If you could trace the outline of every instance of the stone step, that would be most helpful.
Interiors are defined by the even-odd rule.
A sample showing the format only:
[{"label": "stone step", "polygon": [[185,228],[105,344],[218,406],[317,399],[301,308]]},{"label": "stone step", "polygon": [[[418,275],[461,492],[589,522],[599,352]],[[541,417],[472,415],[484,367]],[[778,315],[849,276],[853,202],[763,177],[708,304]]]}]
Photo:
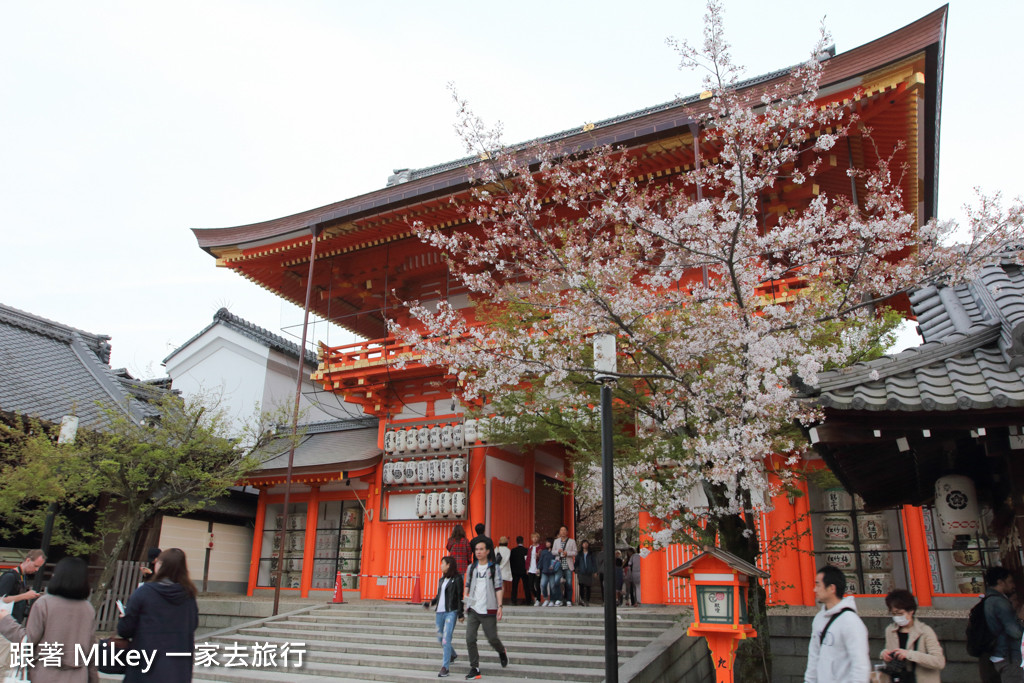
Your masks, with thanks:
[{"label": "stone step", "polygon": [[[403,657],[410,656],[429,659],[440,655],[440,647],[433,635],[413,640],[403,637],[368,634],[333,640],[318,640],[314,638],[290,639],[267,635],[257,637],[241,634],[223,636],[212,640],[212,644],[219,644],[222,650],[231,645],[250,646],[255,643],[269,643],[278,645],[288,642],[303,642],[309,659],[323,659],[326,653],[341,653],[366,656],[378,656],[383,652],[400,652]],[[565,640],[542,643],[512,639],[501,633],[499,628],[499,634],[508,652],[516,652],[519,659],[535,661],[554,661],[566,653]],[[602,667],[603,661],[603,640],[590,642],[585,648],[577,648],[576,661],[579,666]],[[625,644],[619,639],[619,657],[628,658],[640,651],[648,641],[638,641],[632,645]],[[465,650],[464,634],[457,628],[453,635],[457,653]],[[481,636],[480,644],[485,643]]]}]

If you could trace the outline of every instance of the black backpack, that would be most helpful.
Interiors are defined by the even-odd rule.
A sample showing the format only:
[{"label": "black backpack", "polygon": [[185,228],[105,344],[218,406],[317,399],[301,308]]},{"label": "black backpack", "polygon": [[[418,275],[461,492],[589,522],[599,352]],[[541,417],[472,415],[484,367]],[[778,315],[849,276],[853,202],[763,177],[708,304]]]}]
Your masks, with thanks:
[{"label": "black backpack", "polygon": [[995,644],[995,637],[989,627],[985,616],[984,605],[986,598],[983,597],[969,612],[966,634],[966,650],[971,657],[981,657],[992,652]]}]

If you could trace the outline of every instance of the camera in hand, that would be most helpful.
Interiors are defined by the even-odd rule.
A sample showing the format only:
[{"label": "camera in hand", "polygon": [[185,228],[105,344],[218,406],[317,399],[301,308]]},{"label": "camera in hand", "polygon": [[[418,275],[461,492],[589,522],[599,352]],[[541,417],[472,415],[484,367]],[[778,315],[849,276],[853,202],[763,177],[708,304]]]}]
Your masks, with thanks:
[{"label": "camera in hand", "polygon": [[889,675],[893,683],[916,683],[916,676],[914,671],[913,664],[905,660],[893,659],[886,663],[882,670],[885,673]]}]

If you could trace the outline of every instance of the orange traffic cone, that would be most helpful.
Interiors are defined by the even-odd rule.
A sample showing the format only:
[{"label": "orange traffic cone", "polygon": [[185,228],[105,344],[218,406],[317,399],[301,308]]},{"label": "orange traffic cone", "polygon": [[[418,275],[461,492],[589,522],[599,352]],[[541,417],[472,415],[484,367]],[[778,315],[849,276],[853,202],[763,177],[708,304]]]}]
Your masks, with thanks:
[{"label": "orange traffic cone", "polygon": [[344,602],[343,596],[342,579],[342,572],[337,572],[335,589],[334,591],[333,604],[343,604]]},{"label": "orange traffic cone", "polygon": [[418,604],[423,603],[423,597],[420,579],[418,575],[414,581],[411,603]]}]

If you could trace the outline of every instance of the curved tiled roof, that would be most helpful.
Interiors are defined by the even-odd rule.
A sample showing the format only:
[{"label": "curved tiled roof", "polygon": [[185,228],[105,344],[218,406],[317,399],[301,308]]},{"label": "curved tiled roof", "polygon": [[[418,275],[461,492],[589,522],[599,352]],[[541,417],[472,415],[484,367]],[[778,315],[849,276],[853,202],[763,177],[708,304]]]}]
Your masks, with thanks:
[{"label": "curved tiled roof", "polygon": [[1024,256],[1024,249],[1008,250],[999,261],[982,268],[974,280],[957,286],[929,286],[913,292],[910,297],[925,343],[919,347],[839,370],[822,373],[819,377],[819,401],[825,407],[840,410],[862,410],[945,411],[1024,407],[1024,271],[1019,262]]},{"label": "curved tiled roof", "polygon": [[[202,330],[176,349],[163,359],[163,365],[172,358],[218,324],[223,324],[252,340],[295,359],[299,359],[299,345],[283,337],[233,314],[227,308],[221,308],[213,315],[213,321]],[[317,366],[318,360],[315,352],[307,349],[305,355],[306,365]]]}]

